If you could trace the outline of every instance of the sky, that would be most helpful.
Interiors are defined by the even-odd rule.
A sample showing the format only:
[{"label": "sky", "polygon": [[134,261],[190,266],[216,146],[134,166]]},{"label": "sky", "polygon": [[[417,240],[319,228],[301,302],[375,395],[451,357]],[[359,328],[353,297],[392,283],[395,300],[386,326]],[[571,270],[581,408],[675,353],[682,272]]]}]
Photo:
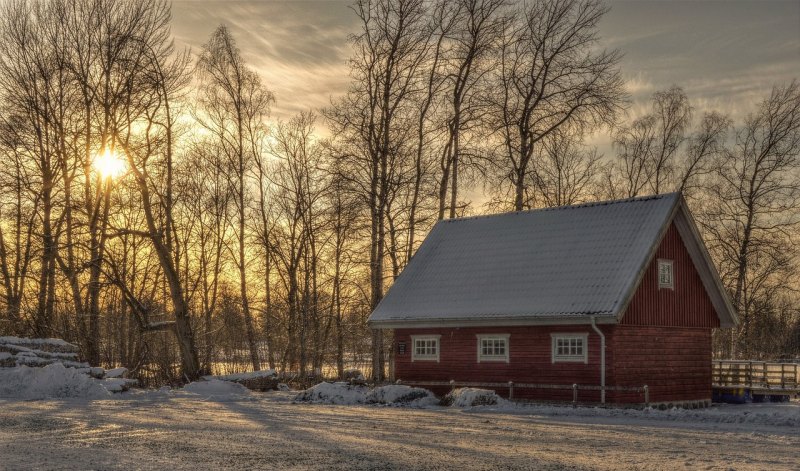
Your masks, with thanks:
[{"label": "sky", "polygon": [[[735,120],[742,118],[764,99],[773,85],[800,78],[800,0],[727,1],[609,0],[610,11],[599,26],[602,47],[619,49],[624,55],[620,66],[631,97],[630,113],[633,117],[643,112],[652,93],[675,84],[684,88],[697,110],[715,110],[729,114]],[[347,60],[350,53],[348,35],[356,31],[358,25],[349,0],[260,0],[238,1],[178,0],[173,2],[173,32],[178,46],[189,47],[196,54],[217,26],[222,23],[230,28],[246,61],[259,72],[267,86],[277,97],[271,116],[284,120],[301,111],[326,107],[333,97],[346,91],[348,82]]]}]

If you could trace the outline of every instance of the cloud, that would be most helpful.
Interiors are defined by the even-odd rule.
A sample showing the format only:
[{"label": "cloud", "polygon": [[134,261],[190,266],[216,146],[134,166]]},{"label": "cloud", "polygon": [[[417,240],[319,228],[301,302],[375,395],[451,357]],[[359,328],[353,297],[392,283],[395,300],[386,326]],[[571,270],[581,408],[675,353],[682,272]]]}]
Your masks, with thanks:
[{"label": "cloud", "polygon": [[728,2],[667,1],[649,2],[619,0],[610,2],[612,9],[599,26],[604,45],[619,49],[625,54],[621,66],[636,108],[643,105],[655,90],[665,89],[674,84],[683,87],[697,109],[712,108],[729,114],[737,120],[751,111],[766,97],[773,85],[789,82],[800,75],[800,2],[750,2],[746,1]]},{"label": "cloud", "polygon": [[[601,46],[620,49],[624,54],[621,66],[632,101],[631,114],[638,115],[649,106],[648,101],[653,92],[675,84],[683,87],[697,109],[713,108],[739,119],[755,108],[774,84],[787,82],[800,76],[800,2],[752,2],[666,1],[654,2],[615,0],[609,2],[611,10],[600,23]],[[196,54],[220,22],[230,28],[248,64],[260,73],[265,84],[277,95],[272,117],[285,119],[302,110],[323,108],[328,105],[331,97],[346,92],[349,81],[347,62],[350,52],[348,37],[358,29],[356,15],[349,9],[350,1],[195,1],[173,2],[173,31],[178,46],[189,46]]]},{"label": "cloud", "polygon": [[325,107],[330,103],[330,98],[346,91],[348,82],[347,59],[350,53],[348,38],[355,26],[355,17],[348,7],[349,3],[341,1],[236,1],[230,2],[208,1],[178,1],[173,4],[173,31],[177,45],[190,47],[197,54],[219,23],[229,27],[247,64],[259,73],[267,87],[275,94],[277,102],[273,108],[273,118],[287,119],[300,111]]}]

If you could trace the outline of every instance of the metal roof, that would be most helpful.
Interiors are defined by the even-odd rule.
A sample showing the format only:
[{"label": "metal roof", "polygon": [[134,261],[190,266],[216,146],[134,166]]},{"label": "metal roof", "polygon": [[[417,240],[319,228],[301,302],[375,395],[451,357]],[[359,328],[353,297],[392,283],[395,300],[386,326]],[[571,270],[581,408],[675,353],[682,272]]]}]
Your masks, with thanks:
[{"label": "metal roof", "polygon": [[[593,315],[612,323],[623,312],[646,266],[677,209],[685,204],[679,193],[657,196],[467,218],[444,220],[436,224],[417,252],[371,315],[368,323],[374,327],[400,327],[406,325],[436,324],[467,325],[476,321],[490,321],[504,324],[584,322]],[[702,255],[709,261],[703,248]]]}]

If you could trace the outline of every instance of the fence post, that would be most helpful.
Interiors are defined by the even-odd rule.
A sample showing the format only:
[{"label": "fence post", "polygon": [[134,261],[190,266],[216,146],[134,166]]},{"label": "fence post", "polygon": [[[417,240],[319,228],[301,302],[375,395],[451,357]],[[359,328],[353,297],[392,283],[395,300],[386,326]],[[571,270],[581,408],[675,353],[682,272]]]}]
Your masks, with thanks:
[{"label": "fence post", "polygon": [[786,388],[786,375],[785,368],[786,364],[785,363],[781,363],[781,388]]},{"label": "fence post", "polygon": [[649,390],[648,385],[644,385],[643,388],[644,392],[645,406],[646,408],[649,407]]},{"label": "fence post", "polygon": [[514,386],[513,380],[508,382],[509,388],[509,400],[513,400]]},{"label": "fence post", "polygon": [[455,381],[451,379],[450,382],[451,392],[453,392],[455,388]]},{"label": "fence post", "polygon": [[577,405],[578,391],[578,386],[577,384],[573,384],[572,388],[573,390],[573,407],[576,407]]}]

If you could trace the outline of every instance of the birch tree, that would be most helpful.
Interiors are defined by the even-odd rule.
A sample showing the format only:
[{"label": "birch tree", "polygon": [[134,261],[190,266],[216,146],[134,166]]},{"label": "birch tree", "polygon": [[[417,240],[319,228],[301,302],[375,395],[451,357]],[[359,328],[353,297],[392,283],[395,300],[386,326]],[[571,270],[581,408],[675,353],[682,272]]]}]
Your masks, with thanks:
[{"label": "birch tree", "polygon": [[260,366],[255,329],[248,296],[246,247],[247,243],[246,220],[248,215],[249,189],[248,180],[252,174],[258,137],[251,139],[253,135],[262,136],[265,128],[264,120],[274,97],[262,84],[258,75],[246,66],[230,33],[225,26],[219,26],[204,46],[198,65],[202,77],[201,94],[202,112],[198,114],[199,122],[215,136],[218,150],[226,160],[226,168],[230,170],[229,178],[234,194],[234,202],[236,209],[236,235],[238,248],[235,261],[239,274],[239,282],[242,310],[245,322],[247,341],[253,368],[259,370]]},{"label": "birch tree", "polygon": [[786,280],[797,268],[796,230],[800,222],[800,85],[794,81],[786,85],[776,86],[755,112],[749,115],[736,131],[735,142],[716,166],[716,178],[709,192],[712,196],[700,220],[705,231],[710,248],[716,255],[719,268],[741,318],[741,327],[732,330],[725,354],[731,357],[750,353],[748,340],[756,316],[763,315],[756,307],[775,297],[779,288],[787,288]]}]

